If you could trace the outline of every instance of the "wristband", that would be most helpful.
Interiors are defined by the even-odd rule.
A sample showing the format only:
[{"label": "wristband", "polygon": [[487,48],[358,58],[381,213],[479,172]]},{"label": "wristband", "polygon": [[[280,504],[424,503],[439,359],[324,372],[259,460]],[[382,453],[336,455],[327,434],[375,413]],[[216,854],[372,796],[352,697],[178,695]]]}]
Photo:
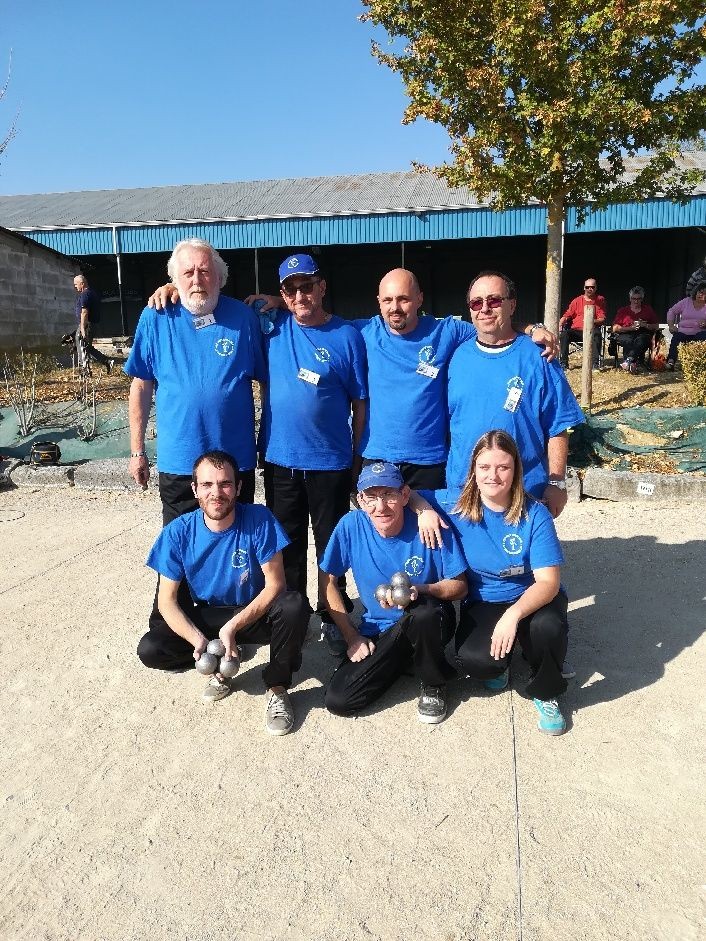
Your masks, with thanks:
[{"label": "wristband", "polygon": [[141,457],[146,458],[147,456],[146,452],[144,450],[141,450],[137,451],[132,451],[131,453],[131,457],[134,458]]}]

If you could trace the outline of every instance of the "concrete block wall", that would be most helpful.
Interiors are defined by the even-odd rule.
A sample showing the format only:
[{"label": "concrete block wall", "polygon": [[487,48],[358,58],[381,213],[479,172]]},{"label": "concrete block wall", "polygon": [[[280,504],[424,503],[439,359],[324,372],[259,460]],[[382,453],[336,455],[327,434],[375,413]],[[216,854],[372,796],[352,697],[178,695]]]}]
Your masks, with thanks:
[{"label": "concrete block wall", "polygon": [[72,329],[75,322],[74,314],[75,292],[72,278],[81,271],[76,262],[29,240],[0,228],[0,349],[22,347],[29,349],[56,345],[61,335]]}]

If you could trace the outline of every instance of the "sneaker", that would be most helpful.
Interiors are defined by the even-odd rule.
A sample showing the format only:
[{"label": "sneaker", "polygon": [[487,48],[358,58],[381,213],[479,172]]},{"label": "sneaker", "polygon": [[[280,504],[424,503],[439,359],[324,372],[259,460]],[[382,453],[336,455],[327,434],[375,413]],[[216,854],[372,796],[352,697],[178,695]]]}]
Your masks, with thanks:
[{"label": "sneaker", "polygon": [[339,630],[327,612],[324,612],[319,615],[321,618],[321,633],[320,640],[325,640],[332,656],[339,657],[345,656],[348,646]]},{"label": "sneaker", "polygon": [[115,359],[110,359],[106,365],[106,375],[110,375],[115,363]]},{"label": "sneaker", "polygon": [[572,679],[576,677],[576,672],[572,665],[565,659],[561,669],[562,677],[565,679]]},{"label": "sneaker", "polygon": [[203,702],[214,703],[228,696],[233,690],[230,680],[219,680],[214,674],[209,681],[202,695]]},{"label": "sneaker", "polygon": [[421,694],[418,701],[418,717],[419,721],[427,724],[437,724],[441,722],[445,719],[447,710],[445,696],[445,687],[427,686],[423,685]]},{"label": "sneaker", "polygon": [[508,686],[509,678],[509,669],[507,669],[497,677],[491,678],[483,681],[483,685],[486,690],[494,692],[502,691]]},{"label": "sneaker", "polygon": [[668,359],[665,365],[665,369],[668,371],[674,371],[675,367],[675,363],[672,359]]},{"label": "sneaker", "polygon": [[556,700],[543,701],[535,698],[533,702],[539,714],[538,730],[550,735],[562,735],[566,728],[566,723]]},{"label": "sneaker", "polygon": [[266,711],[266,729],[269,734],[279,736],[286,735],[292,731],[294,724],[294,711],[288,694],[285,690],[279,694],[269,690]]}]

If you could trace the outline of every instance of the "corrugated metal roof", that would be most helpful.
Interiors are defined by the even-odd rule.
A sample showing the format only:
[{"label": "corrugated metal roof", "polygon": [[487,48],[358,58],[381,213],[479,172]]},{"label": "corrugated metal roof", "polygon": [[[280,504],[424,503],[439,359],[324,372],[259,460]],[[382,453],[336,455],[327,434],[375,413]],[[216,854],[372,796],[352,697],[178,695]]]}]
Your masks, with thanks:
[{"label": "corrugated metal roof", "polygon": [[[431,173],[400,172],[392,173],[223,183],[30,195],[0,196],[0,224],[12,229],[28,229],[141,225],[156,223],[230,221],[367,215],[481,208],[486,207],[466,188],[451,188]],[[688,152],[683,155],[684,165],[706,170],[706,153]],[[631,177],[649,157],[626,158],[626,176]],[[706,194],[706,183],[695,189],[694,195]]]}]

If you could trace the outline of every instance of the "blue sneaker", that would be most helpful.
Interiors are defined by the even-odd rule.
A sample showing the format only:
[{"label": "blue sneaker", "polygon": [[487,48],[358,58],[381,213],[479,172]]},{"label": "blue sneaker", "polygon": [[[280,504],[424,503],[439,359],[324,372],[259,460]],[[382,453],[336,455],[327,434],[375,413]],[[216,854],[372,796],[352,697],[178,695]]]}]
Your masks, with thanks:
[{"label": "blue sneaker", "polygon": [[507,669],[497,677],[489,679],[483,681],[483,685],[486,690],[493,692],[498,692],[503,690],[508,686],[509,678],[509,669]]},{"label": "blue sneaker", "polygon": [[533,702],[539,714],[538,730],[550,735],[559,735],[563,734],[566,728],[566,723],[556,700],[543,701],[535,698]]}]

